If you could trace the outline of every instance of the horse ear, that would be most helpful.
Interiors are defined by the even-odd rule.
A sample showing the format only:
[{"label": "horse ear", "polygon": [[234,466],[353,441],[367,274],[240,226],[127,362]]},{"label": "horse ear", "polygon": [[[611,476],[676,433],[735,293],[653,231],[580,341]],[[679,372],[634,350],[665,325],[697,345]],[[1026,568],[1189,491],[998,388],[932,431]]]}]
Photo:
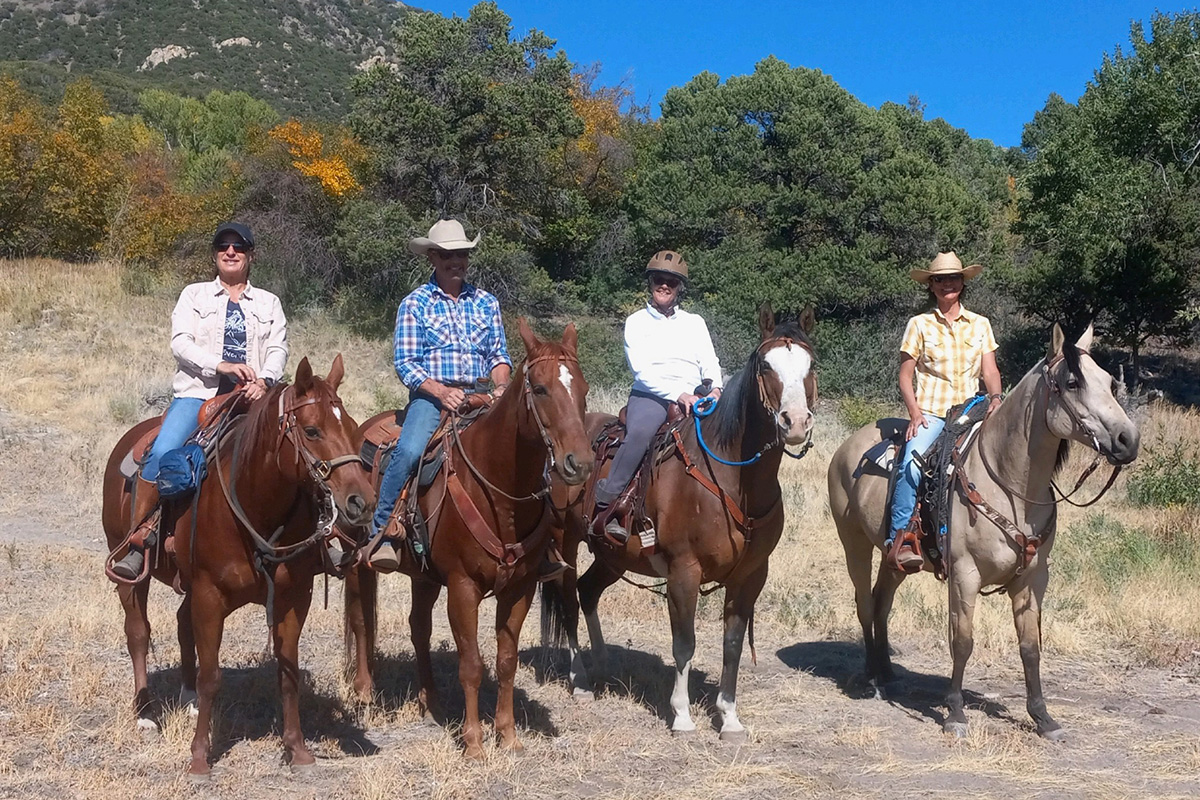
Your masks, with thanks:
[{"label": "horse ear", "polygon": [[313,380],[313,374],[312,369],[307,357],[303,357],[297,368],[295,382],[295,389],[298,394],[304,394],[311,388]]},{"label": "horse ear", "polygon": [[810,334],[815,327],[816,322],[815,313],[813,306],[809,305],[802,311],[799,321],[800,327],[806,334]]},{"label": "horse ear", "polygon": [[1052,336],[1050,345],[1047,356],[1048,359],[1053,359],[1062,353],[1063,346],[1065,341],[1065,337],[1059,323],[1054,323],[1052,331]]},{"label": "horse ear", "polygon": [[775,316],[770,301],[766,301],[760,306],[759,313],[759,326],[761,339],[765,341],[773,335],[775,328]]},{"label": "horse ear", "polygon": [[539,347],[541,343],[530,327],[526,318],[522,317],[518,321],[518,329],[526,350],[527,354],[532,352]]},{"label": "horse ear", "polygon": [[563,333],[561,342],[563,347],[577,354],[577,331],[574,323],[569,323]]},{"label": "horse ear", "polygon": [[338,353],[334,360],[326,380],[332,390],[336,391],[344,377],[344,367],[342,355]]},{"label": "horse ear", "polygon": [[1089,324],[1087,328],[1076,343],[1076,347],[1081,351],[1088,352],[1093,341],[1094,333],[1093,325]]}]

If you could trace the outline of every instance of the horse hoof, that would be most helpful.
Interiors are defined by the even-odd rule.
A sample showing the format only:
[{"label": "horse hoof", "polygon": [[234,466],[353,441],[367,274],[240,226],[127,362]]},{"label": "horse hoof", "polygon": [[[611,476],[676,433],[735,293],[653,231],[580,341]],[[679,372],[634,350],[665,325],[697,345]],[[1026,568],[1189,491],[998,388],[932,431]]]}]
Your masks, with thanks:
[{"label": "horse hoof", "polygon": [[526,751],[522,743],[517,740],[510,745],[501,745],[501,749],[509,756],[517,758],[521,758],[526,755]]},{"label": "horse hoof", "polygon": [[578,704],[587,704],[592,703],[595,699],[594,691],[579,689],[575,689],[572,694],[573,700]]},{"label": "horse hoof", "polygon": [[1044,730],[1039,730],[1039,735],[1045,740],[1056,743],[1065,741],[1068,738],[1066,730],[1060,727],[1056,727],[1056,728]]},{"label": "horse hoof", "polygon": [[943,725],[943,732],[947,734],[951,734],[958,739],[963,739],[967,737],[968,733],[968,724],[964,722],[947,721]]},{"label": "horse hoof", "polygon": [[136,724],[136,728],[144,734],[151,734],[159,732],[159,725],[155,720],[144,717],[138,717]]},{"label": "horse hoof", "polygon": [[211,768],[206,764],[202,770],[194,768],[190,769],[186,777],[189,784],[196,786],[209,785],[212,781]]},{"label": "horse hoof", "polygon": [[695,727],[690,729],[672,729],[671,734],[674,738],[687,740],[693,738],[696,733]]},{"label": "horse hoof", "polygon": [[477,745],[465,747],[464,754],[464,758],[475,761],[483,761],[485,756],[483,748]]},{"label": "horse hoof", "polygon": [[743,745],[748,743],[750,739],[748,732],[744,729],[740,730],[722,731],[719,736],[720,741],[727,744],[736,745]]},{"label": "horse hoof", "polygon": [[290,773],[294,775],[309,775],[316,771],[316,762],[314,759],[312,762],[306,763],[291,763],[289,766]]}]

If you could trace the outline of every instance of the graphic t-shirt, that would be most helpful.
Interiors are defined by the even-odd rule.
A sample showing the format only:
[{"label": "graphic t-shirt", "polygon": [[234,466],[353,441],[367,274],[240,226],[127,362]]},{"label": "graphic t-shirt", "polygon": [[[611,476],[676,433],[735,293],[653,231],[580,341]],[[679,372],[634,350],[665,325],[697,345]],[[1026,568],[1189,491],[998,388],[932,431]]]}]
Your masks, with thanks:
[{"label": "graphic t-shirt", "polygon": [[[222,360],[231,363],[246,363],[246,323],[244,313],[239,303],[229,301],[226,314],[222,355]],[[238,383],[228,376],[221,375],[217,394],[225,394],[235,389]]]}]

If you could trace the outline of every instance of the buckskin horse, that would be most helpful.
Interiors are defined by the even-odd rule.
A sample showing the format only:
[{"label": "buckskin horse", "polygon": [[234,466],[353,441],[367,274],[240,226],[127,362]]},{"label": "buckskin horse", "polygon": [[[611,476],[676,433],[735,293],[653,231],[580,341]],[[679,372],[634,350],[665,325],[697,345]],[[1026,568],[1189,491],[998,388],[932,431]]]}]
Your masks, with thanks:
[{"label": "buckskin horse", "polygon": [[[961,692],[965,668],[973,648],[973,613],[978,596],[985,587],[999,587],[1009,595],[1024,669],[1028,711],[1040,735],[1054,741],[1065,734],[1046,708],[1040,677],[1041,609],[1048,580],[1048,559],[1056,530],[1056,502],[1051,490],[1053,475],[1065,459],[1071,439],[1096,449],[1096,460],[1083,476],[1090,474],[1103,455],[1116,469],[1136,459],[1140,434],[1114,396],[1114,381],[1088,354],[1093,335],[1090,326],[1074,346],[1064,346],[1064,335],[1056,324],[1048,355],[1029,371],[981,428],[961,462],[952,502],[947,560],[949,605],[949,634],[953,666],[943,730],[961,737],[968,733]],[[904,574],[881,563],[873,589],[870,578],[873,550],[884,546],[888,477],[863,468],[864,455],[892,432],[905,430],[906,420],[883,420],[860,429],[841,445],[832,458],[828,473],[831,512],[844,548],[866,651],[866,677],[877,688],[895,680],[888,647],[887,619]]]},{"label": "buckskin horse", "polygon": [[[691,423],[681,430],[682,450],[655,467],[645,500],[645,511],[657,532],[656,554],[644,555],[637,536],[632,536],[623,550],[604,543],[591,545],[596,560],[577,582],[569,570],[559,587],[546,583],[542,593],[543,635],[546,644],[568,639],[571,687],[576,700],[589,701],[594,693],[580,655],[577,633],[579,607],[583,608],[598,673],[606,671],[606,651],[597,611],[600,595],[628,571],[665,578],[676,672],[670,704],[674,714],[671,731],[687,735],[696,729],[689,710],[688,680],[695,647],[695,613],[702,583],[714,582],[725,588],[723,665],[717,702],[722,741],[743,742],[748,737],[736,713],[736,687],[743,640],[749,625],[753,652],[753,608],[767,578],[769,558],[784,528],[784,511],[778,473],[785,446],[811,443],[816,397],[815,355],[808,337],[814,319],[808,310],[800,323],[777,324],[769,304],[762,307],[759,316],[760,341],[743,369],[730,380],[714,410],[696,426],[707,443],[705,452]],[[578,502],[567,511],[563,533],[565,558],[573,565],[589,524]],[[593,442],[614,417],[589,413],[589,433]],[[611,462],[599,466],[591,480],[602,478]]]},{"label": "buckskin horse", "polygon": [[[229,435],[209,458],[208,478],[185,508],[166,516],[175,531],[175,560],[163,559],[152,569],[153,576],[169,584],[177,578],[187,594],[179,612],[183,689],[198,688],[198,713],[188,772],[195,777],[210,774],[210,727],[213,705],[220,681],[219,652],[225,617],[249,602],[267,606],[282,698],[285,757],[294,768],[312,765],[315,759],[305,745],[299,722],[299,638],[310,604],[314,576],[325,570],[325,535],[339,518],[343,530],[365,537],[374,495],[360,461],[354,421],[343,408],[336,391],[344,374],[340,354],[325,379],[314,376],[307,358],[299,362],[294,385],[277,384],[232,424]],[[111,547],[119,546],[129,531],[129,493],[119,467],[128,450],[157,420],[142,422],[121,439],[108,463],[104,488],[104,527]],[[135,668],[135,702],[141,715],[148,701],[145,668],[149,631],[146,609],[149,580],[117,587],[125,611],[128,646]]]},{"label": "buckskin horse", "polygon": [[[429,655],[433,607],[444,585],[448,590],[448,614],[459,657],[459,677],[466,700],[463,734],[466,757],[480,759],[484,753],[477,698],[484,670],[477,639],[478,605],[489,594],[496,595],[497,677],[499,683],[495,727],[502,748],[513,753],[523,749],[515,730],[513,695],[520,631],[535,593],[538,566],[548,544],[553,510],[549,498],[551,479],[561,481],[572,500],[591,471],[591,458],[583,423],[588,386],[579,368],[575,325],[567,325],[561,343],[538,340],[523,318],[518,326],[528,354],[514,372],[510,386],[484,415],[457,434],[453,426],[444,440],[446,461],[419,501],[429,530],[428,570],[416,562],[409,547],[401,547],[401,567],[412,579],[412,605],[409,620],[419,682],[418,704],[423,715],[442,718]],[[372,665],[375,637],[377,575],[362,564],[346,577],[346,624],[348,655],[353,657],[354,687],[360,701],[370,702],[373,690]],[[363,424],[361,432],[396,412],[387,412]]]}]

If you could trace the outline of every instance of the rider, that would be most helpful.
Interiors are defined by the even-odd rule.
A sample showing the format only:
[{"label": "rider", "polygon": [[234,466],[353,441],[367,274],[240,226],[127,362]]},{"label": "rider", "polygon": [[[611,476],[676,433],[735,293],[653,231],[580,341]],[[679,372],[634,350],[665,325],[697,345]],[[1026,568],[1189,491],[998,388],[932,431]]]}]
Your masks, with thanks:
[{"label": "rider", "polygon": [[699,397],[694,392],[703,381],[712,380],[711,397],[719,398],[723,381],[719,363],[706,324],[700,316],[678,307],[688,274],[688,265],[679,253],[664,249],[651,258],[645,270],[649,294],[646,306],[628,317],[625,324],[625,352],[634,380],[626,410],[626,437],[616,455],[608,476],[596,483],[596,504],[593,514],[595,533],[624,544],[630,533],[622,526],[615,508],[608,509],[625,489],[636,472],[657,430],[666,421],[669,405],[678,404],[688,414]]},{"label": "rider", "polygon": [[[439,423],[442,409],[455,409],[463,403],[466,390],[474,386],[478,377],[490,376],[496,398],[509,384],[512,365],[507,349],[498,299],[466,281],[470,251],[478,245],[481,236],[468,240],[460,221],[444,218],[433,225],[427,236],[411,239],[409,249],[413,254],[426,256],[434,269],[430,280],[410,293],[399,306],[394,337],[394,362],[397,375],[411,393],[401,433],[379,487],[378,500],[372,524],[375,536],[386,529],[402,488],[410,478]],[[385,538],[370,558],[371,565],[380,571],[395,571],[400,564],[393,544]]]},{"label": "rider", "polygon": [[938,254],[927,269],[915,269],[910,272],[912,279],[926,286],[937,304],[934,310],[912,317],[908,322],[901,346],[899,389],[911,419],[906,432],[907,444],[894,491],[889,532],[884,549],[891,567],[905,571],[915,571],[922,566],[922,557],[915,551],[913,538],[904,536],[913,514],[921,471],[912,458],[914,453],[925,453],[943,429],[949,409],[975,396],[981,376],[989,396],[988,415],[1001,403],[1001,380],[995,357],[997,347],[989,320],[984,316],[967,310],[961,303],[965,281],[973,279],[983,270],[981,265],[964,266],[953,251]]},{"label": "rider", "polygon": [[183,290],[172,313],[171,349],[178,365],[173,382],[174,397],[135,484],[131,518],[133,527],[127,555],[113,566],[114,574],[131,581],[142,573],[146,544],[157,531],[160,518],[154,512],[158,502],[156,480],[162,455],[181,446],[197,428],[200,408],[204,401],[244,385],[245,399],[252,401],[264,396],[268,387],[283,376],[288,354],[286,319],[278,296],[252,285],[249,278],[254,255],[254,237],[248,227],[235,221],[219,225],[212,239],[211,255],[215,272],[213,281],[191,284]]}]

